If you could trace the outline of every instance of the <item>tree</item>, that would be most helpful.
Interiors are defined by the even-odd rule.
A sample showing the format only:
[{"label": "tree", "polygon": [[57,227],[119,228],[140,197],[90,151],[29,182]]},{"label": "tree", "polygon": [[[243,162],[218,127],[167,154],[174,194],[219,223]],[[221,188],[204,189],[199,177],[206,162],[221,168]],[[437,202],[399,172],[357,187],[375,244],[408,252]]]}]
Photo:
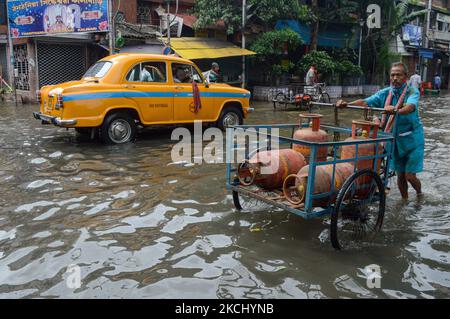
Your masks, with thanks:
[{"label": "tree", "polygon": [[[210,25],[214,25],[219,21],[223,21],[227,28],[227,33],[231,34],[242,28],[242,0],[196,0],[193,10],[193,13],[198,19],[194,25],[194,28],[203,28]],[[308,9],[305,5],[300,5],[298,0],[247,0],[248,7],[252,10],[251,18],[248,22],[262,25],[267,30],[274,26],[278,19],[298,19],[303,21],[308,19]]]},{"label": "tree", "polygon": [[258,54],[254,57],[261,68],[262,72],[268,72],[271,76],[280,75],[284,72],[288,72],[296,66],[293,63],[283,64],[282,59],[287,55],[285,53],[294,52],[303,42],[299,34],[289,29],[284,29],[282,30],[266,32],[262,34],[250,45],[250,49]]}]

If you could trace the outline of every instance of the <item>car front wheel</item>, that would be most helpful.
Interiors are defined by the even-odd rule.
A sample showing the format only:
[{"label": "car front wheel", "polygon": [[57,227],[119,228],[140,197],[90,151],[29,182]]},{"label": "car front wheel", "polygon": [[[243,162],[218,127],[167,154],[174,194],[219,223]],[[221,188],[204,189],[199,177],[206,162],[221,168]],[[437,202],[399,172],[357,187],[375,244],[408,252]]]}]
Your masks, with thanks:
[{"label": "car front wheel", "polygon": [[243,116],[241,111],[235,108],[227,108],[223,110],[218,122],[218,127],[222,130],[226,130],[226,128],[230,126],[241,125],[243,124]]},{"label": "car front wheel", "polygon": [[124,113],[112,113],[107,116],[101,128],[101,137],[104,142],[108,144],[124,144],[132,141],[136,134],[136,125],[135,121],[131,115]]}]

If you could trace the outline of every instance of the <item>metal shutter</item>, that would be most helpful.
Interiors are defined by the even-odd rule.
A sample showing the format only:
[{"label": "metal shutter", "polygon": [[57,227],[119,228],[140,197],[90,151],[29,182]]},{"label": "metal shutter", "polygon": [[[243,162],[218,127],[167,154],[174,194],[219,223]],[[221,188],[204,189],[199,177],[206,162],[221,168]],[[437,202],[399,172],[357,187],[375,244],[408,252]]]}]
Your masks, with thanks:
[{"label": "metal shutter", "polygon": [[75,80],[80,80],[86,71],[86,53],[85,46],[79,45],[51,44],[43,43],[38,43],[37,48],[38,67],[39,75],[39,87],[46,85],[52,85]]},{"label": "metal shutter", "polygon": [[0,63],[2,67],[2,73],[1,75],[6,82],[9,82],[8,75],[8,66],[7,49],[6,45],[0,45]]}]

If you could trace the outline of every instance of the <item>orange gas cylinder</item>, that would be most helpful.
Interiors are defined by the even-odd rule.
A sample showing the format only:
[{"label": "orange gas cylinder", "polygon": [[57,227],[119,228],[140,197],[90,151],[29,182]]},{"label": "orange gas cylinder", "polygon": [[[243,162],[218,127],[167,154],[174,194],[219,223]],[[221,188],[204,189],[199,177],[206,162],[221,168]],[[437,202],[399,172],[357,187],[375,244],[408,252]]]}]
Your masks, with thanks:
[{"label": "orange gas cylinder", "polygon": [[[283,185],[283,192],[286,198],[291,204],[298,205],[305,202],[306,198],[309,172],[310,167],[309,165],[304,167],[295,175],[291,175],[286,178]],[[341,163],[336,164],[334,186],[335,196],[313,200],[313,207],[328,206],[329,202],[334,200],[338,191],[340,190],[344,183],[354,172],[354,166],[349,163]],[[333,163],[328,165],[318,166],[317,165],[315,174],[313,194],[318,195],[316,194],[329,193],[332,189],[332,180],[334,167]]]},{"label": "orange gas cylinder", "polygon": [[[378,130],[378,124],[374,122],[364,121],[352,121],[352,137],[345,140],[347,142],[375,139],[377,138]],[[362,157],[373,156],[376,154],[376,143],[371,143],[369,144],[359,144],[358,149],[358,157]],[[347,145],[342,147],[341,159],[345,160],[350,159],[356,158],[356,145]],[[374,159],[364,160],[358,160],[356,164],[358,170],[361,170],[367,168],[373,169],[374,165]],[[361,136],[357,136],[357,128],[361,126],[363,130]],[[382,147],[381,142],[378,147],[379,148],[378,152],[382,155]],[[381,161],[380,159],[377,166],[379,171]]]},{"label": "orange gas cylinder", "polygon": [[297,172],[306,165],[306,161],[303,155],[291,149],[283,149],[281,150],[265,151],[257,153],[248,161],[240,165],[238,169],[238,177],[241,184],[245,186],[256,185],[268,190],[279,189],[283,186],[283,182],[288,175],[293,174]]},{"label": "orange gas cylinder", "polygon": [[[366,121],[352,121],[352,137],[345,140],[346,141],[365,140],[376,139],[378,133],[379,123]],[[359,144],[358,149],[358,158],[361,157],[374,156],[376,153],[376,143],[372,143],[368,144]],[[344,160],[352,159],[356,158],[356,145],[348,145],[342,147],[341,159]],[[365,160],[358,160],[356,163],[357,170],[368,169],[374,169],[374,159],[367,159]],[[369,185],[371,182],[371,176],[360,178],[357,182],[358,187],[367,188],[361,185]],[[361,196],[366,195],[369,189],[365,190],[359,190],[357,193]],[[378,154],[383,154],[383,147],[381,143],[378,144]],[[362,127],[363,131],[361,136],[357,136],[357,127]],[[381,158],[377,162],[377,167],[376,172],[379,172],[381,165]]]},{"label": "orange gas cylinder", "polygon": [[[293,139],[306,141],[311,142],[328,142],[328,134],[324,131],[320,129],[320,120],[322,117],[322,115],[316,114],[300,114],[301,121],[305,119],[310,119],[312,123],[310,128],[304,128],[297,130],[294,134]],[[294,150],[301,153],[305,158],[308,164],[310,162],[310,158],[311,150],[309,146],[304,145],[294,144],[293,147]],[[316,161],[323,162],[327,160],[328,151],[328,147],[321,147],[317,149]]]}]

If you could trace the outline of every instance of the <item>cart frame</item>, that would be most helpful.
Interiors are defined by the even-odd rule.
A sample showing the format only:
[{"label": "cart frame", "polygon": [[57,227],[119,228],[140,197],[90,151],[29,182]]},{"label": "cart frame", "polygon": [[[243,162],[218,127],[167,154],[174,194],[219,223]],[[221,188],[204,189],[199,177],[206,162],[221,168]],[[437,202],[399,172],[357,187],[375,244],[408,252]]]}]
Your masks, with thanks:
[{"label": "cart frame", "polygon": [[[372,174],[375,173],[381,179],[382,187],[377,194],[384,192],[382,196],[370,197],[363,205],[369,205],[383,197],[382,207],[384,216],[385,190],[389,184],[389,180],[392,175],[391,162],[393,157],[395,138],[395,122],[393,133],[378,132],[378,137],[374,139],[347,141],[337,141],[321,143],[298,140],[292,138],[295,131],[301,127],[297,124],[249,125],[232,126],[227,131],[227,159],[233,158],[234,153],[240,146],[235,139],[236,132],[244,132],[249,129],[255,130],[258,136],[256,148],[257,152],[271,149],[271,141],[278,138],[280,149],[287,145],[291,148],[295,144],[309,147],[311,151],[306,195],[304,204],[296,206],[288,202],[283,195],[267,197],[263,195],[261,190],[255,190],[250,187],[242,186],[237,178],[237,165],[227,162],[226,168],[226,187],[233,192],[233,196],[243,194],[306,219],[320,218],[332,214],[338,214],[335,210],[336,203],[332,199],[338,197],[339,190],[335,190],[335,179],[336,165],[340,163],[354,163],[354,175],[358,174],[357,163],[361,160],[373,160]],[[317,167],[333,164],[333,170],[330,193],[313,194]],[[321,129],[333,134],[351,134],[353,129],[332,125],[322,124]],[[355,146],[355,158],[342,160],[338,156],[339,150],[342,146]],[[317,150],[322,147],[327,147],[332,150],[333,157],[324,163],[316,160]],[[374,156],[359,156],[359,147],[364,144],[376,144],[376,151]],[[292,131],[291,137],[274,135],[273,130],[287,129]],[[328,207],[314,207],[313,202],[318,199],[328,198]],[[314,103],[319,106],[333,106],[335,111],[335,122],[339,121],[337,108],[334,104]],[[245,157],[248,161],[251,156],[248,144],[245,144]],[[364,111],[367,115],[368,108],[351,106],[347,108]],[[264,147],[260,148],[261,140],[268,141]],[[370,108],[371,111],[383,112],[383,109]],[[301,128],[308,128],[308,123],[302,123]]]}]

